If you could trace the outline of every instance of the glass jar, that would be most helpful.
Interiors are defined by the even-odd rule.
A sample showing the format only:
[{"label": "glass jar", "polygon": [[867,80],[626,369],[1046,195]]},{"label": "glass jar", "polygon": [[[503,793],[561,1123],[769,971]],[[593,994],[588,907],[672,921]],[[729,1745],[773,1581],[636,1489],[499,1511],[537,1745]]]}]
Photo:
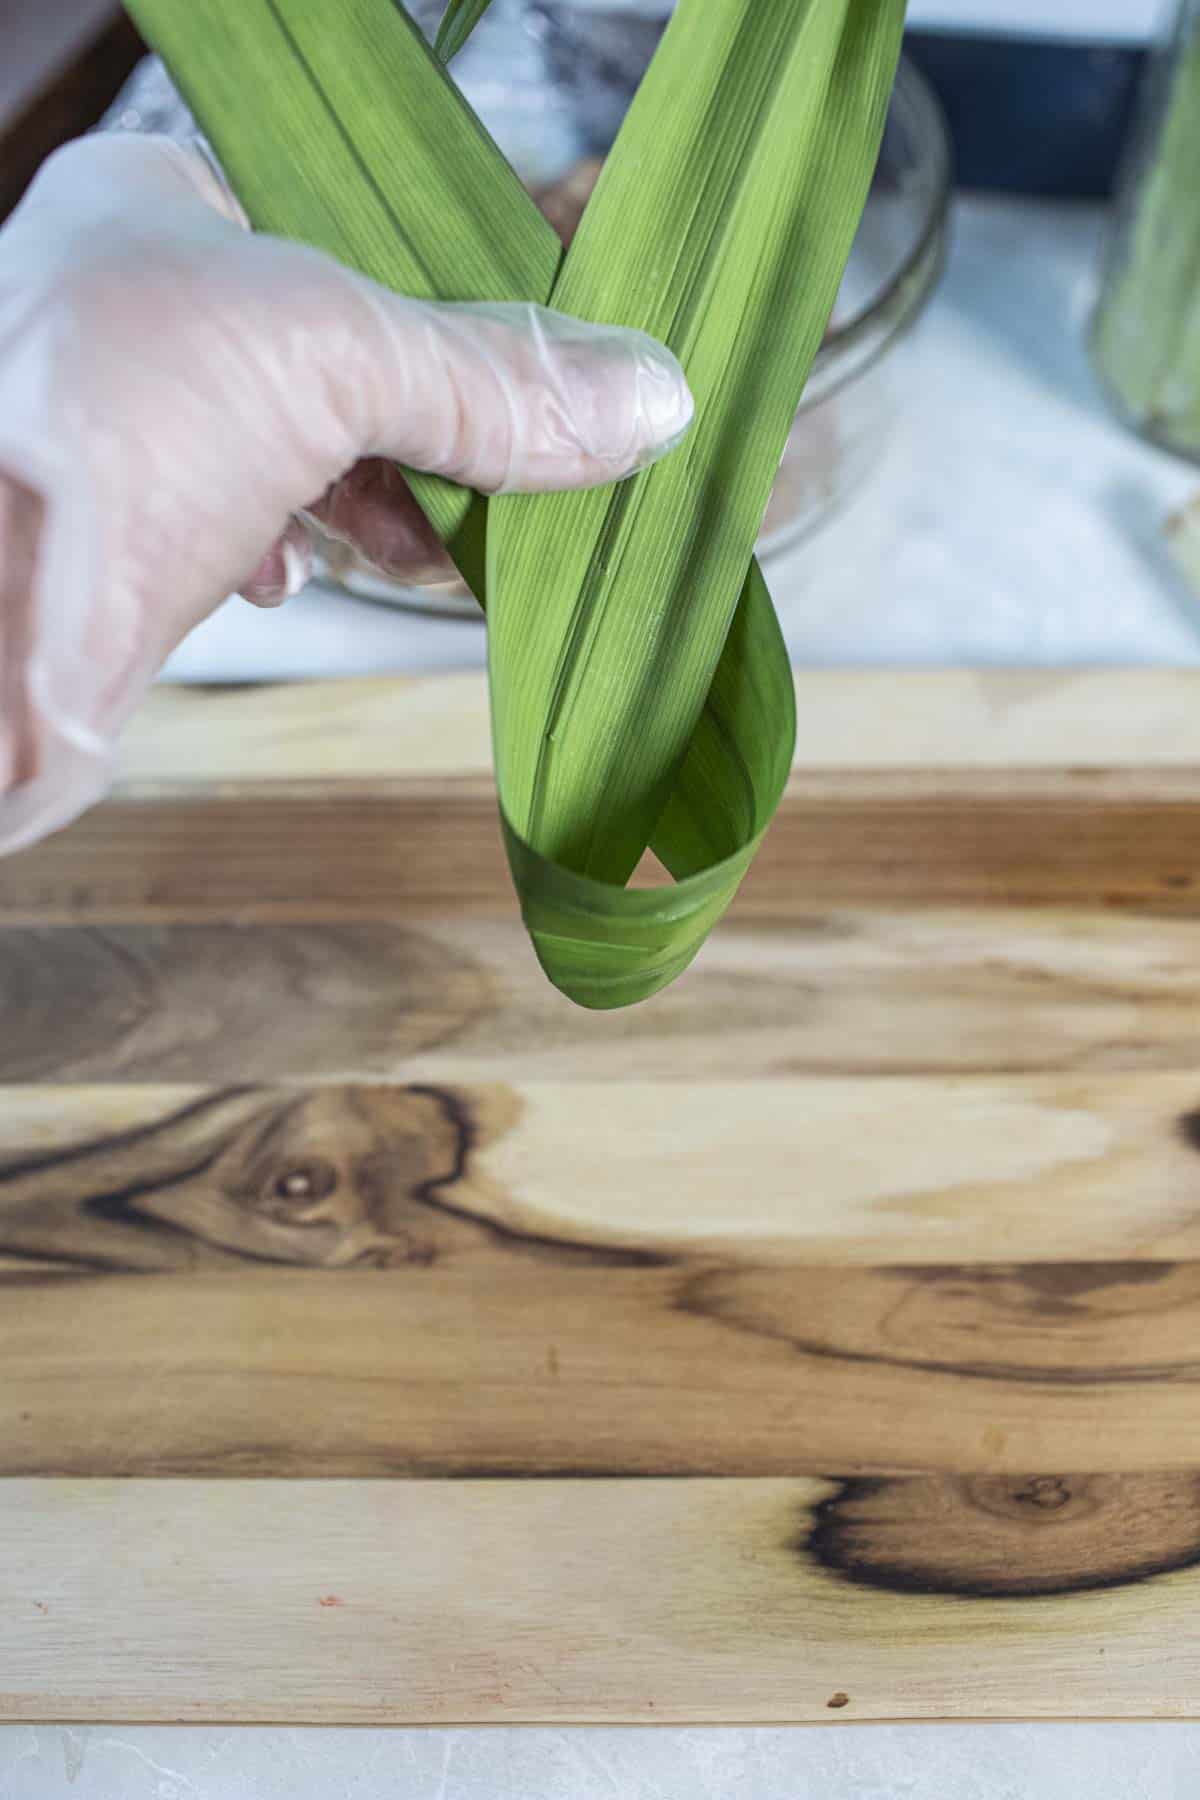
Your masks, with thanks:
[{"label": "glass jar", "polygon": [[1111,403],[1126,422],[1152,441],[1197,461],[1200,455],[1200,0],[1182,0],[1169,33],[1151,58],[1118,196],[1116,216],[1100,299],[1093,318],[1090,340],[1094,366]]},{"label": "glass jar", "polygon": [[[940,108],[920,73],[902,59],[872,188],[825,339],[814,363],[763,522],[759,552],[767,559],[823,522],[857,490],[880,454],[903,387],[902,341],[932,292],[944,258],[950,185],[950,152]],[[497,0],[453,68],[454,77],[567,242],[665,23],[656,0],[634,0],[634,5],[581,4],[579,0]],[[424,581],[401,584],[372,571],[348,546],[330,540],[325,547],[319,578],[360,597],[436,614],[480,619],[474,600],[451,566]],[[441,0],[430,0],[428,20],[417,10],[427,30],[435,26]]]}]

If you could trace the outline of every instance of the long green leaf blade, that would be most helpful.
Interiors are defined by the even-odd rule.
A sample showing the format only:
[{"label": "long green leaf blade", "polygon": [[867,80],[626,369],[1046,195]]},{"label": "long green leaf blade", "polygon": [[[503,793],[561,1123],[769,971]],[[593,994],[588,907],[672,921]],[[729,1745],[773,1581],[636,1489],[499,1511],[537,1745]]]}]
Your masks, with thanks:
[{"label": "long green leaf blade", "polygon": [[[523,563],[562,499],[493,501],[488,508],[492,574],[501,584],[502,643],[491,659],[502,811],[513,873],[536,950],[553,981],[585,1006],[623,1005],[655,991],[687,964],[734,894],[784,789],[795,728],[790,670],[768,594],[749,553],[779,452],[761,447],[784,430],[830,305],[874,156],[899,35],[903,0],[760,0],[685,0],[652,71],[667,130],[658,135],[645,105],[635,108],[557,288],[558,242],[408,20],[384,0],[131,0],[131,10],[177,77],[257,226],[317,243],[380,281],[426,298],[545,298],[591,316],[651,324],[685,353],[693,386],[722,421],[690,442],[682,488],[663,487],[663,527],[652,532],[645,491],[660,471],[586,499],[594,549],[581,591],[563,583],[566,546],[560,538],[526,587]],[[779,346],[760,305],[743,355],[726,310],[707,334],[704,312],[729,306],[731,262],[765,257],[753,217],[764,206],[775,290],[794,298],[796,255],[818,272],[796,336]],[[430,477],[412,477],[418,497],[483,601],[483,505]],[[548,710],[528,709],[526,687],[546,676],[512,655],[522,609],[553,618],[563,685]],[[626,705],[614,731],[578,725],[612,700],[612,646],[623,612],[639,642],[624,671],[643,696],[649,776],[637,773],[638,708]],[[631,786],[629,811],[616,790],[564,806],[563,761],[591,780],[578,745],[594,742]],[[677,881],[670,889],[630,890],[620,884],[646,836]],[[718,26],[719,55],[699,43],[706,124],[686,119],[690,62],[705,15]],[[648,239],[613,227],[648,172],[674,219],[640,208]],[[626,561],[648,622],[611,597],[614,551],[647,555],[644,567]],[[594,690],[579,672],[599,642],[607,679]],[[773,100],[761,77],[773,55],[787,67]],[[831,217],[819,189],[832,179],[846,210]],[[524,707],[531,736],[507,762]],[[805,120],[789,119],[783,94],[803,99]],[[604,284],[622,262],[633,271],[614,293]],[[679,685],[657,719],[663,681]],[[766,145],[784,156],[772,182]],[[813,60],[806,85],[796,57]],[[681,640],[670,650],[669,615]]]},{"label": "long green leaf blade", "polygon": [[[562,257],[560,242],[401,6],[390,0],[129,0],[127,10],[165,61],[256,228],[315,245],[392,289],[420,298],[465,301],[546,299]],[[410,477],[419,502],[453,554],[471,509],[483,510],[469,492],[430,475]]]},{"label": "long green leaf blade", "polygon": [[604,881],[624,883],[653,833],[716,669],[804,381],[828,320],[874,164],[899,47],[900,8],[883,0],[681,0],[599,180],[552,297],[568,313],[639,327],[668,343],[684,364],[696,401],[696,423],[680,451],[634,481],[591,492],[504,499],[491,505],[489,531],[489,633],[498,775],[509,823],[547,858]]},{"label": "long green leaf blade", "polygon": [[[771,747],[791,743],[793,720],[780,676],[786,661],[757,572],[742,581],[796,405],[835,298],[876,158],[901,37],[903,5],[873,0],[682,0],[609,158],[551,299],[565,310],[643,328],[667,341],[684,362],[697,402],[697,422],[681,451],[635,481],[606,491],[494,501],[488,530],[489,644],[497,772],[512,862],[537,952],[552,981],[585,1004],[619,1003],[662,985],[690,958],[740,882],[787,777]],[[621,888],[649,841],[679,882],[671,915]],[[663,929],[654,952],[641,936],[613,961],[619,918],[633,922],[643,905]],[[561,899],[567,870],[580,881],[571,931],[563,929]],[[755,736],[768,693],[768,737]],[[555,893],[558,919],[545,919],[546,893]],[[713,695],[726,696],[717,730]]]},{"label": "long green leaf blade", "polygon": [[449,62],[462,48],[490,4],[490,0],[449,0],[440,21],[435,40],[435,53],[445,63]]}]

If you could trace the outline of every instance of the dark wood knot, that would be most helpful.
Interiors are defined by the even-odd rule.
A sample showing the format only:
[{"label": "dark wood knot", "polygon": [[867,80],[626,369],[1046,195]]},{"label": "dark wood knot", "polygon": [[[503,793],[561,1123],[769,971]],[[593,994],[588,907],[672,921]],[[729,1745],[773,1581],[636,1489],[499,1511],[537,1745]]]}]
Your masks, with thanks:
[{"label": "dark wood knot", "polygon": [[272,1216],[303,1223],[303,1210],[329,1197],[338,1187],[339,1175],[332,1163],[320,1157],[312,1157],[293,1162],[266,1181],[259,1208]]},{"label": "dark wood knot", "polygon": [[953,1594],[965,1598],[1002,1597],[1025,1598],[1120,1586],[1200,1563],[1200,1481],[1194,1473],[999,1476],[935,1476],[850,1479],[815,1509],[815,1523],[799,1545],[832,1573],[858,1584],[904,1592]]}]

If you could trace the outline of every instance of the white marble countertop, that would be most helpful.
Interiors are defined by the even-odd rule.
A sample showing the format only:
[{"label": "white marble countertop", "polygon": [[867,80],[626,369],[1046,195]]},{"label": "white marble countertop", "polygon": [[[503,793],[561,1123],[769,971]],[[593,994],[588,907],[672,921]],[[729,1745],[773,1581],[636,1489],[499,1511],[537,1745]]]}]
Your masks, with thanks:
[{"label": "white marble countertop", "polygon": [[[913,350],[909,412],[873,482],[835,522],[769,571],[794,659],[807,664],[1200,663],[1200,605],[1168,563],[1160,535],[1164,516],[1200,486],[1200,473],[1146,448],[1110,421],[1099,404],[1080,345],[1101,223],[1094,209],[967,198],[958,207],[950,268]],[[735,1796],[755,1800],[1133,1800],[1194,1792],[1200,1784],[1200,1725],[840,1726],[783,1730],[612,1729],[338,1730],[0,1727],[0,1800],[391,1800],[581,1800]],[[480,666],[484,635],[475,625],[427,621],[310,592],[275,614],[231,602],[176,655],[170,673],[185,680],[224,680]]]}]

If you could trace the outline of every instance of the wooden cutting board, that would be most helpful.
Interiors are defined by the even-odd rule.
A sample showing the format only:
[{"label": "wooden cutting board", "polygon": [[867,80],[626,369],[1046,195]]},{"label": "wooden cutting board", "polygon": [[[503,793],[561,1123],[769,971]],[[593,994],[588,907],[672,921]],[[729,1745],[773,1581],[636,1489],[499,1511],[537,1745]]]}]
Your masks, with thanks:
[{"label": "wooden cutting board", "polygon": [[51,842],[0,865],[0,1717],[22,1719],[378,1721],[771,1720],[1197,1713],[1200,1678],[1200,675],[807,675],[795,782],[740,902],[687,978],[640,1010],[589,1016],[555,995],[537,971],[515,913],[495,826],[483,685],[471,678],[159,692],[136,725],[115,798]]}]

